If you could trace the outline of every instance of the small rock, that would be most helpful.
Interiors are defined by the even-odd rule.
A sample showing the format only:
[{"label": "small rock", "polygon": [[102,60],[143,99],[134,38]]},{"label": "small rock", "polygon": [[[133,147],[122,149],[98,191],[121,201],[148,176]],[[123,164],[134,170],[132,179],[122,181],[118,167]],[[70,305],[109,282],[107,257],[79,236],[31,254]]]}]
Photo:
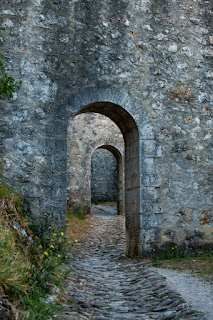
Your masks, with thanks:
[{"label": "small rock", "polygon": [[118,30],[114,30],[113,32],[112,30],[111,36],[114,40],[115,39],[121,36],[121,34]]},{"label": "small rock", "polygon": [[169,320],[174,318],[175,314],[175,312],[173,311],[166,311],[163,315],[163,320]]},{"label": "small rock", "polygon": [[205,50],[205,56],[208,57],[213,57],[213,48],[211,47],[206,47]]},{"label": "small rock", "polygon": [[168,48],[168,51],[173,53],[177,52],[177,48],[178,50],[177,45],[178,44],[173,43],[175,44],[171,44]]},{"label": "small rock", "polygon": [[158,34],[154,36],[154,40],[163,41],[168,40],[168,35],[161,33]]}]

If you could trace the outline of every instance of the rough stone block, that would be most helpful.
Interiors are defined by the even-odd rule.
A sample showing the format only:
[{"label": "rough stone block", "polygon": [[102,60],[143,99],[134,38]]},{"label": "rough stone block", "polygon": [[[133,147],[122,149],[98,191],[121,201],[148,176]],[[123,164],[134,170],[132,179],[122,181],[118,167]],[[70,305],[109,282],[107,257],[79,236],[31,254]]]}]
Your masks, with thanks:
[{"label": "rough stone block", "polygon": [[156,189],[157,188],[151,187],[145,187],[147,188],[143,188],[141,192],[142,192],[142,201],[155,201],[158,197],[158,193]]},{"label": "rough stone block", "polygon": [[153,158],[144,158],[141,164],[141,167],[142,175],[154,175],[154,162]]},{"label": "rough stone block", "polygon": [[158,177],[154,175],[148,175],[144,174],[146,175],[141,176],[141,182],[143,186],[152,187],[159,187],[161,184],[161,179]]},{"label": "rough stone block", "polygon": [[153,212],[157,214],[162,214],[163,213],[163,209],[161,205],[157,204],[154,204],[153,208]]},{"label": "rough stone block", "polygon": [[153,127],[148,123],[144,124],[144,125],[141,130],[141,139],[143,139],[146,140],[144,139],[150,140],[154,139],[154,134]]},{"label": "rough stone block", "polygon": [[148,157],[153,158],[158,158],[162,156],[162,152],[161,147],[159,142],[154,140],[144,140],[146,141],[142,141],[141,147],[141,151],[144,156],[148,158]]},{"label": "rough stone block", "polygon": [[205,49],[205,56],[208,57],[213,57],[213,48],[212,47],[208,47],[206,48]]},{"label": "rough stone block", "polygon": [[67,143],[66,145],[66,140],[62,139],[52,138],[54,137],[47,137],[45,143],[45,154],[53,155],[54,156],[56,154],[63,154],[65,157],[66,153],[66,149]]},{"label": "rough stone block", "polygon": [[146,233],[147,234],[148,234],[152,235],[152,231],[151,228],[155,227],[155,215],[152,213],[150,213],[146,211],[145,211],[141,213],[140,218],[140,224],[141,228],[143,228]]},{"label": "rough stone block", "polygon": [[66,167],[67,163],[66,158],[62,155],[64,154],[57,153],[53,155],[52,154],[51,160],[52,164],[51,162],[51,170],[54,172],[66,172]]}]

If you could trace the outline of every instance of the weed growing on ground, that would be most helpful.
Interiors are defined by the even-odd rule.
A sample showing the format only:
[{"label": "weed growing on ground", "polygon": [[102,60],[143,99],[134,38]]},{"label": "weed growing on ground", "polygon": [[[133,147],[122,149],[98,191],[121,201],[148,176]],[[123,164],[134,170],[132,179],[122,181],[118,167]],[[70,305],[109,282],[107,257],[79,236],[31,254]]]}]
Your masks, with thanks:
[{"label": "weed growing on ground", "polygon": [[30,268],[30,264],[28,260],[26,260],[22,252],[17,249],[15,238],[13,231],[9,229],[4,225],[0,222],[0,284],[8,288],[7,289],[24,293],[26,292],[26,286],[24,282],[24,278],[28,277],[28,275]]},{"label": "weed growing on ground", "polygon": [[66,234],[67,244],[68,246],[72,246],[73,244],[86,239],[88,235],[91,231],[92,227],[89,221],[89,215],[88,215],[84,213],[83,214],[81,210],[68,210],[67,214],[66,223]]},{"label": "weed growing on ground", "polygon": [[4,183],[0,181],[0,199],[5,198],[9,199],[13,204],[19,213],[22,214],[23,210],[23,206],[22,201],[19,195],[11,188],[10,188]]},{"label": "weed growing on ground", "polygon": [[179,249],[177,245],[170,246],[172,247],[168,249],[159,253],[157,256],[158,257],[153,258],[153,260],[169,260],[173,259],[184,258],[188,256],[188,255],[184,250],[180,249]]},{"label": "weed growing on ground", "polygon": [[72,218],[77,218],[79,220],[85,220],[86,216],[80,209],[76,209],[72,210],[69,209],[67,212],[67,220],[71,221],[74,219]]}]

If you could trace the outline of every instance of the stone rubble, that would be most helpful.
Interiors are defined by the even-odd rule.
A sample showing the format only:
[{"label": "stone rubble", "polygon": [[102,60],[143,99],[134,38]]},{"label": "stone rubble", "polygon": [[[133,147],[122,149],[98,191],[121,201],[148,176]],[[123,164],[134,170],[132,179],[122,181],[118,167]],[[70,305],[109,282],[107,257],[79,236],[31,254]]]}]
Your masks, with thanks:
[{"label": "stone rubble", "polygon": [[124,217],[111,214],[98,208],[92,209],[97,214],[90,217],[90,222],[93,227],[93,231],[86,240],[81,240],[70,254],[70,273],[67,281],[65,290],[68,297],[62,314],[59,315],[60,320],[105,320],[109,319],[124,320],[149,320],[153,319],[164,320],[174,319],[185,320],[204,320],[205,316],[201,312],[192,310],[189,304],[186,303],[179,294],[169,288],[164,277],[153,271],[147,263],[141,260],[134,260],[126,257],[124,253],[125,240],[124,235]]}]

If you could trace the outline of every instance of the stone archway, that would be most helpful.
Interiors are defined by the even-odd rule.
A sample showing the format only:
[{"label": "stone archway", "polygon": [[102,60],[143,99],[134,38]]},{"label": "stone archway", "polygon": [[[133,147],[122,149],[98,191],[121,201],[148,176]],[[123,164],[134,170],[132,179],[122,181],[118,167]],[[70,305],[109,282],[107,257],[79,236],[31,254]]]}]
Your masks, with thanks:
[{"label": "stone archway", "polygon": [[[122,134],[118,127],[108,117],[95,113],[86,113],[75,116],[69,123],[67,138],[67,204],[69,209],[74,210],[79,210],[85,213],[90,213],[91,201],[91,160],[93,152],[97,149],[102,147],[112,152],[117,160],[119,171],[124,171],[120,168],[123,168],[124,148],[124,143]],[[123,197],[122,192],[119,192],[119,205],[118,210],[120,214],[124,212],[123,207]],[[125,182],[122,175],[122,181],[119,182],[119,186]],[[119,172],[119,179],[121,179],[121,175]]]},{"label": "stone archway", "polygon": [[[140,103],[127,93],[117,89],[105,86],[98,86],[94,88],[89,88],[71,96],[64,107],[58,110],[58,131],[61,127],[60,134],[60,142],[65,141],[67,136],[64,125],[67,123],[67,128],[70,121],[77,115],[90,112],[100,113],[108,117],[115,122],[120,129],[123,135],[125,143],[125,198],[126,226],[127,246],[126,251],[127,255],[132,257],[139,256],[143,256],[151,254],[155,249],[159,239],[159,228],[156,221],[156,217],[155,213],[160,213],[161,208],[158,205],[158,189],[161,182],[156,175],[155,162],[155,158],[161,157],[161,148],[156,140],[152,125],[143,107]],[[59,168],[56,174],[50,180],[50,187],[57,191],[57,197],[51,199],[55,212],[64,212],[59,210],[63,209],[65,204],[64,197],[66,190],[66,184],[64,184],[67,176],[67,168],[65,172]],[[58,153],[51,152],[51,161],[57,165],[59,158],[64,165],[67,158],[67,145],[63,144],[57,147]]]},{"label": "stone archway", "polygon": [[125,109],[120,106],[110,102],[95,102],[82,107],[77,114],[91,112],[95,112],[100,113],[108,117],[115,122],[120,129],[123,135],[125,144],[125,207],[126,229],[126,236],[127,246],[126,251],[128,256],[138,256],[139,252],[138,251],[140,240],[140,229],[141,201],[140,174],[140,161],[139,157],[140,151],[140,142],[138,129],[136,123],[133,118]]},{"label": "stone archway", "polygon": [[124,154],[121,154],[121,153],[116,147],[111,145],[103,144],[95,149],[93,153],[93,155],[95,151],[99,149],[103,149],[107,150],[111,152],[115,158],[117,163],[117,213],[120,215],[124,215],[125,213],[124,193],[124,171],[125,171],[124,167],[124,163],[123,158]]}]

